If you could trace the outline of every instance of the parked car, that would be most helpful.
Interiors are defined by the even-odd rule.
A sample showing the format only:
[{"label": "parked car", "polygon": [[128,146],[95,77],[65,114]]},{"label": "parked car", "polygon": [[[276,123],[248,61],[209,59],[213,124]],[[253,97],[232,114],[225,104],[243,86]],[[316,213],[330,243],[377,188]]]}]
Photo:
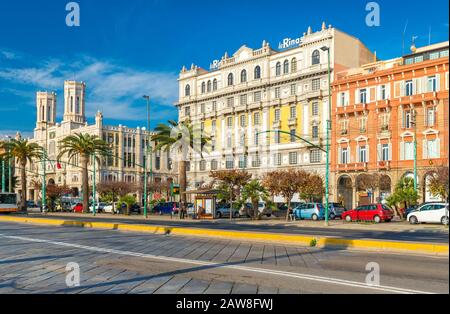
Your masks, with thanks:
[{"label": "parked car", "polygon": [[448,203],[437,202],[435,203],[429,203],[423,204],[413,211],[408,214],[407,219],[411,224],[426,223],[440,223],[448,226],[449,212],[449,207]]},{"label": "parked car", "polygon": [[132,213],[140,215],[141,213],[141,207],[137,204],[135,204],[131,206],[130,209],[130,214],[132,214]]},{"label": "parked car", "polygon": [[191,217],[193,217],[195,213],[195,208],[193,203],[187,203],[187,215]]},{"label": "parked car", "polygon": [[325,210],[323,204],[319,203],[304,203],[306,204],[301,204],[296,207],[293,209],[294,219],[310,219],[315,221],[324,219],[325,217]]},{"label": "parked car", "polygon": [[83,213],[83,205],[82,203],[78,203],[76,204],[72,207],[72,211],[75,213]]},{"label": "parked car", "polygon": [[[216,208],[216,218],[226,218],[230,217],[230,204],[226,204],[222,203],[223,204],[218,204]],[[233,218],[239,218],[240,214],[238,209],[233,208],[233,212],[232,214]]]},{"label": "parked car", "polygon": [[346,210],[341,203],[329,203],[329,210],[328,215],[329,213],[329,218],[333,220],[337,218],[343,219],[342,218],[342,212],[343,214]]},{"label": "parked car", "polygon": [[[103,208],[103,212],[106,213],[117,213],[118,211],[118,206],[117,208],[118,204],[116,203],[113,204],[115,205],[111,204],[106,204]],[[114,207],[114,211],[113,209]]]},{"label": "parked car", "polygon": [[369,205],[360,206],[355,209],[350,210],[342,213],[342,217],[348,222],[355,221],[374,221],[375,223],[379,223],[383,221],[389,222],[393,219],[394,215],[393,210],[386,205],[382,204],[373,204]]},{"label": "parked car", "polygon": [[155,206],[153,208],[153,212],[157,214],[170,214],[173,212],[174,208],[179,208],[179,204],[178,206],[177,202],[165,202],[163,203],[159,203]]},{"label": "parked car", "polygon": [[36,208],[38,207],[36,203],[33,201],[29,200],[28,202],[27,200],[27,208]]},{"label": "parked car", "polygon": [[[103,212],[105,207],[108,204],[101,202],[99,203],[97,203],[95,207],[96,207],[96,211],[97,213],[102,212]],[[90,204],[90,208],[89,206],[90,212],[93,212],[93,204]]]},{"label": "parked car", "polygon": [[[262,216],[271,217],[273,213],[272,208],[269,206],[264,202],[259,202],[258,205],[258,210],[259,212]],[[247,217],[251,217],[251,213],[253,213],[253,205],[250,203],[246,203],[243,208],[240,209],[239,214],[241,216]]]}]

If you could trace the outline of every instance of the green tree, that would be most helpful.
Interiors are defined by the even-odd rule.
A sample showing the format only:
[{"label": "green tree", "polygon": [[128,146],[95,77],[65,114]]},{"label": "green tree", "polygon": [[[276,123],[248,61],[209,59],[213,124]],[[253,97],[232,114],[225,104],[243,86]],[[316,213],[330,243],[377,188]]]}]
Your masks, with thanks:
[{"label": "green tree", "polygon": [[387,198],[387,204],[395,209],[398,216],[404,218],[402,213],[398,208],[407,208],[413,205],[416,205],[419,198],[418,192],[414,188],[414,179],[409,177],[404,177],[396,184],[394,191],[391,196]]},{"label": "green tree", "polygon": [[319,175],[315,174],[305,173],[306,178],[301,186],[299,191],[301,199],[306,200],[313,202],[316,200],[322,200],[325,193],[325,189],[323,179]]},{"label": "green tree", "polygon": [[115,206],[115,202],[117,202],[118,198],[123,197],[132,192],[137,191],[138,187],[128,182],[120,181],[108,181],[106,182],[102,182],[97,185],[97,190],[101,197],[103,201],[111,202],[113,206],[113,214],[116,210]]},{"label": "green tree", "polygon": [[210,173],[210,177],[216,180],[221,184],[225,185],[227,187],[223,191],[223,195],[228,197],[230,204],[230,220],[234,219],[233,218],[233,201],[240,192],[245,185],[250,181],[252,175],[246,171],[238,170],[223,170],[219,171],[214,171]]},{"label": "green tree", "polygon": [[202,131],[198,128],[194,128],[193,124],[189,121],[184,121],[177,123],[176,121],[170,120],[167,125],[165,124],[159,124],[155,129],[156,134],[152,136],[152,141],[156,142],[155,151],[159,150],[168,151],[172,149],[176,150],[178,154],[179,180],[180,184],[180,193],[181,203],[180,218],[183,215],[186,208],[187,200],[186,194],[187,182],[187,160],[190,152],[194,152],[202,155],[206,146],[209,142],[210,138],[204,135]]},{"label": "green tree", "polygon": [[267,191],[258,180],[252,180],[243,187],[242,196],[243,200],[245,201],[249,199],[250,199],[252,206],[253,211],[253,215],[252,215],[254,219],[258,218],[258,220],[261,216],[258,209],[259,201],[262,200],[266,202],[268,202],[269,197],[269,193]]},{"label": "green tree", "polygon": [[0,149],[2,150],[1,157],[6,158],[14,158],[19,165],[20,169],[21,193],[21,200],[20,207],[22,211],[27,211],[27,193],[26,168],[28,163],[32,163],[34,159],[35,160],[41,160],[44,156],[42,147],[35,143],[31,143],[25,139],[20,138],[18,139],[13,139],[7,142],[0,142]]},{"label": "green tree", "polygon": [[282,170],[274,171],[266,173],[263,177],[262,184],[269,192],[272,196],[279,195],[283,197],[287,205],[288,209],[286,216],[286,220],[289,220],[289,214],[292,209],[291,201],[295,194],[301,191],[302,187],[306,185],[308,175],[305,171],[299,170],[294,170],[291,169],[287,170]]},{"label": "green tree", "polygon": [[125,204],[126,206],[126,215],[129,215],[131,206],[132,206],[137,203],[136,200],[136,199],[133,195],[127,194],[129,195],[122,196],[119,200],[119,204]]},{"label": "green tree", "polygon": [[438,166],[433,169],[433,174],[429,180],[429,190],[431,194],[435,197],[440,197],[443,201],[448,201],[449,195],[449,167],[442,165],[443,166]]},{"label": "green tree", "polygon": [[67,156],[69,162],[79,155],[81,165],[82,173],[83,204],[83,209],[85,213],[89,213],[89,188],[88,165],[91,157],[95,156],[95,162],[100,162],[100,157],[106,157],[111,154],[111,148],[106,142],[96,136],[85,134],[74,134],[67,137],[60,141],[58,160],[61,160],[62,156]]}]

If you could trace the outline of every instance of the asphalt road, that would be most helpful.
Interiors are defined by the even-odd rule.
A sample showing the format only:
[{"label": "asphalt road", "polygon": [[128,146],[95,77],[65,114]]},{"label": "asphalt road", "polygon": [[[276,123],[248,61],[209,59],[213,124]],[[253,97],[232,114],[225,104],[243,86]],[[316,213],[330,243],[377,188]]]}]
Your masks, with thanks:
[{"label": "asphalt road", "polygon": [[[261,244],[234,241],[132,233],[109,230],[100,230],[65,227],[51,227],[1,222],[0,227],[0,294],[17,293],[131,293],[162,294],[172,293],[183,294],[252,294],[349,293],[449,293],[449,260],[445,257],[429,257],[393,254],[388,254]],[[66,267],[68,263],[78,263],[80,271],[80,287],[69,288],[66,283],[67,272]],[[380,284],[374,286],[372,281],[367,284],[366,279],[370,270],[366,270],[368,263],[377,263],[380,271]]]},{"label": "asphalt road", "polygon": [[[300,228],[294,225],[290,226],[280,225],[254,225],[231,223],[225,220],[207,221],[193,221],[185,222],[177,219],[161,221],[154,220],[128,219],[124,216],[119,222],[133,224],[164,225],[174,227],[204,228],[228,230],[251,231],[274,233],[285,233],[309,235],[337,237],[342,237],[348,239],[368,239],[389,240],[419,242],[440,243],[449,243],[449,235],[448,231],[416,229],[412,226],[410,230],[404,232],[392,231],[368,230],[347,229],[328,227],[329,228],[319,227],[314,227]],[[118,222],[118,218],[111,218],[99,216],[95,217],[77,216],[66,217],[66,219],[72,220],[83,221]],[[54,217],[46,215],[33,213],[31,217],[42,218],[50,218],[61,219],[61,217]]]}]

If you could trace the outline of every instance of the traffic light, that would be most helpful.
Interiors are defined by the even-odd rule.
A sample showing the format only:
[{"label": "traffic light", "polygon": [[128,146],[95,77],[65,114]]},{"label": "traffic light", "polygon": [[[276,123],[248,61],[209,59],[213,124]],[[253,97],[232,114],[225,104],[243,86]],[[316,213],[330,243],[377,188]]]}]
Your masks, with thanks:
[{"label": "traffic light", "polygon": [[180,193],[180,186],[178,185],[172,185],[172,195],[179,195]]}]

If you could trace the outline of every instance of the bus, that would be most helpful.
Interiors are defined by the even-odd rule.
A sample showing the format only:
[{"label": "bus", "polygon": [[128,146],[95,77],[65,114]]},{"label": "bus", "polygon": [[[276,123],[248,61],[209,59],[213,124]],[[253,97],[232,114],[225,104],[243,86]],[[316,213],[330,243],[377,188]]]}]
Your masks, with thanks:
[{"label": "bus", "polygon": [[13,193],[0,193],[0,213],[11,213],[16,212],[18,211],[17,200],[17,195]]}]

